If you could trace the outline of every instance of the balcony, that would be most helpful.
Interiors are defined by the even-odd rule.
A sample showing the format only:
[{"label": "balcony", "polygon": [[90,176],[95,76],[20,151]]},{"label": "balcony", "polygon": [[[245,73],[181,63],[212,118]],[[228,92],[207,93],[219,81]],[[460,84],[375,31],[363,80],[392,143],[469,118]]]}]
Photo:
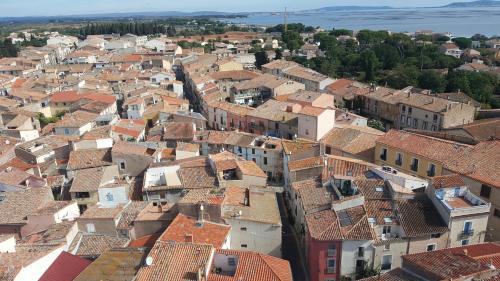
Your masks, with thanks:
[{"label": "balcony", "polygon": [[472,229],[468,229],[470,230],[463,230],[460,234],[459,232],[458,238],[459,240],[463,240],[474,235],[474,230]]},{"label": "balcony", "polygon": [[389,270],[392,268],[392,264],[388,263],[390,264],[383,264],[381,265],[381,269],[382,271]]}]

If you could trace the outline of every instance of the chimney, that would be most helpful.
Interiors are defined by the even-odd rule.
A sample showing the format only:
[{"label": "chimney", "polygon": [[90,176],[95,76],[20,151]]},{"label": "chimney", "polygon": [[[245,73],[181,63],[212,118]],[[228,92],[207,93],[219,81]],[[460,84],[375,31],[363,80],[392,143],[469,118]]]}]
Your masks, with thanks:
[{"label": "chimney", "polygon": [[463,251],[464,255],[468,256],[468,250],[467,249],[463,249]]},{"label": "chimney", "polygon": [[188,243],[193,243],[193,235],[191,234],[186,233],[185,236],[185,242]]},{"label": "chimney", "polygon": [[161,203],[158,203],[157,208],[158,213],[162,213],[163,210],[162,207]]},{"label": "chimney", "polygon": [[249,188],[246,188],[245,191],[244,205],[246,206],[250,206],[250,192]]}]

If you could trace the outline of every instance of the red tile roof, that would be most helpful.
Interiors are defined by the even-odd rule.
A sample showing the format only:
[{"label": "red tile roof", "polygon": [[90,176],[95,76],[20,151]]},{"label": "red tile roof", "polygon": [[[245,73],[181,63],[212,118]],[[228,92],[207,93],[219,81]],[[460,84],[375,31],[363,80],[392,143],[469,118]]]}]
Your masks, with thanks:
[{"label": "red tile roof", "polygon": [[463,180],[460,175],[456,174],[451,174],[453,175],[437,176],[432,178],[432,184],[435,189],[445,188],[460,187],[465,186],[465,184]]},{"label": "red tile roof", "polygon": [[217,249],[215,256],[237,256],[237,264],[235,272],[232,276],[224,275],[215,273],[213,269],[208,277],[208,281],[238,281],[242,280],[247,281],[292,281],[293,279],[290,265],[288,261],[278,258],[254,252],[233,250]]},{"label": "red tile roof", "polygon": [[219,224],[207,221],[201,221],[201,222],[194,218],[188,217],[182,214],[178,214],[174,220],[165,231],[159,239],[163,241],[190,242],[205,244],[210,244],[217,248],[222,248],[229,234],[231,227],[228,225]]},{"label": "red tile roof", "polygon": [[130,242],[128,246],[128,247],[135,248],[140,248],[145,247],[152,248],[156,242],[160,237],[163,234],[161,233],[154,233],[156,234],[147,235],[131,241]]},{"label": "red tile roof", "polygon": [[87,266],[91,264],[91,261],[79,257],[63,251],[50,266],[41,277],[38,281],[71,281],[75,279]]}]

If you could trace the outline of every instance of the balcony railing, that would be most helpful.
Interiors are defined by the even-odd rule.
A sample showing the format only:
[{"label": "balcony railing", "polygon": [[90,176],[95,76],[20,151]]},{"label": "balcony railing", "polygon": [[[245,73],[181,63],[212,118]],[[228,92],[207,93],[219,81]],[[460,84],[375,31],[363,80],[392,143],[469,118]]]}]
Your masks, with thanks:
[{"label": "balcony railing", "polygon": [[335,273],[335,268],[333,267],[327,267],[326,272],[327,274],[331,274]]},{"label": "balcony railing", "polygon": [[462,231],[459,235],[459,239],[465,239],[474,235],[474,230],[472,229],[468,230],[466,230]]},{"label": "balcony railing", "polygon": [[381,266],[381,270],[390,270],[392,266],[392,264],[382,264]]}]

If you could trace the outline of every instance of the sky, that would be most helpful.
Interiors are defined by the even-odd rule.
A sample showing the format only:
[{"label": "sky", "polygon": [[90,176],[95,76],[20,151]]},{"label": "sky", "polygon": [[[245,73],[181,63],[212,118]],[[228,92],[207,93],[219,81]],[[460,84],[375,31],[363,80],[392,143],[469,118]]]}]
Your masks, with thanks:
[{"label": "sky", "polygon": [[[127,12],[172,11],[181,11],[185,12],[200,11],[240,12],[263,11],[272,11],[283,10],[286,5],[291,10],[300,10],[317,8],[329,6],[355,5],[372,6],[376,5],[379,6],[385,5],[397,7],[402,7],[437,6],[456,1],[453,0],[416,0],[412,1],[390,0],[309,0],[305,1],[301,0],[0,0],[0,17],[35,16],[73,15],[82,14],[109,13]],[[459,1],[471,1],[469,0],[456,0]]]}]

